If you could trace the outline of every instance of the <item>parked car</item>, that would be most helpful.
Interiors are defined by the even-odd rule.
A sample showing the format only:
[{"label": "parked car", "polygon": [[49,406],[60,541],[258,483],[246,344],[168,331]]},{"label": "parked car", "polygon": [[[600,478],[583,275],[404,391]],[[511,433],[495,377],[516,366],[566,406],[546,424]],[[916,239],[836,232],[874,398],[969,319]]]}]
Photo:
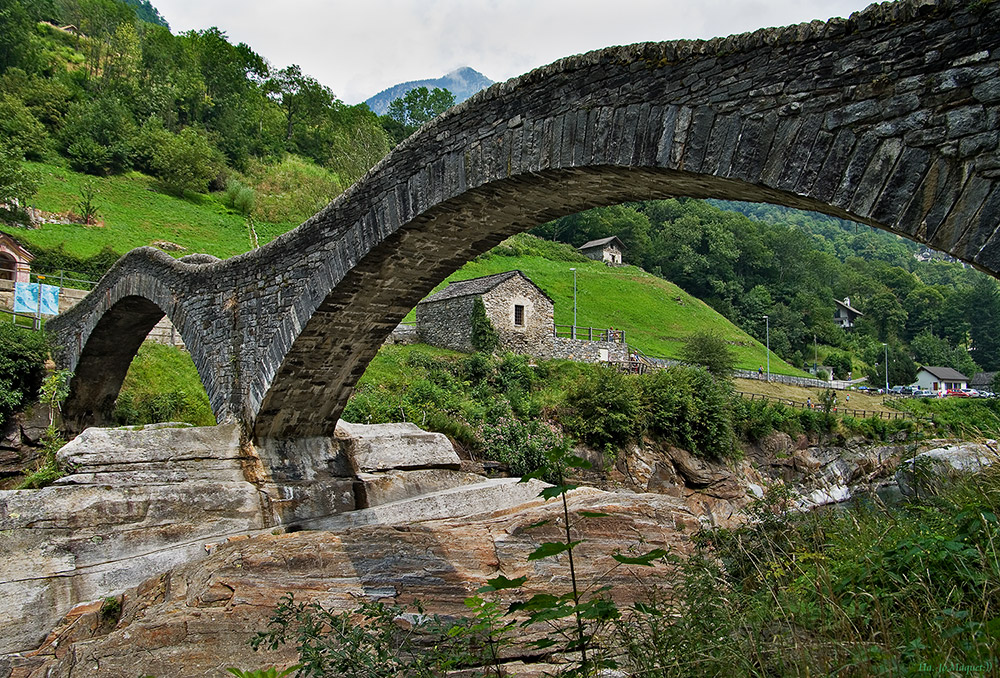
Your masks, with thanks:
[{"label": "parked car", "polygon": [[979,397],[981,393],[975,389],[969,388],[961,389],[961,391],[970,397]]},{"label": "parked car", "polygon": [[919,397],[928,398],[937,397],[938,394],[934,391],[927,389],[918,389],[914,392],[913,397]]},{"label": "parked car", "polygon": [[950,397],[970,397],[970,394],[962,390],[956,390],[950,389],[945,392],[945,396]]}]

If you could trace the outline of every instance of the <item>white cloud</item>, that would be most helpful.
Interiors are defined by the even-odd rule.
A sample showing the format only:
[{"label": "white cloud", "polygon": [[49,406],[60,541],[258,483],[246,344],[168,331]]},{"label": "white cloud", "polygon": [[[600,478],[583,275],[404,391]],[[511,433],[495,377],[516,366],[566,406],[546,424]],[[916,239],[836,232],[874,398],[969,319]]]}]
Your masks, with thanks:
[{"label": "white cloud", "polygon": [[499,82],[565,56],[613,45],[684,38],[706,38],[836,16],[846,16],[867,6],[861,0],[685,0],[382,0],[344,1],[300,0],[154,0],[154,4],[177,32],[218,26],[235,42],[244,42],[278,68],[294,63],[329,87],[347,103],[356,103],[398,82],[440,76],[460,66],[470,66]]}]

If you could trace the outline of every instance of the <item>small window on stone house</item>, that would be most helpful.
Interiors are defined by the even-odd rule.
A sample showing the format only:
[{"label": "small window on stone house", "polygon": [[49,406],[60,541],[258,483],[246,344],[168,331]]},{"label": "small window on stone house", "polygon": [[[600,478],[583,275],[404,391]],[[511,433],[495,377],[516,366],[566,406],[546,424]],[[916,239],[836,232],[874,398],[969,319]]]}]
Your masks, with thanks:
[{"label": "small window on stone house", "polygon": [[514,305],[514,325],[519,327],[524,325],[524,305]]}]

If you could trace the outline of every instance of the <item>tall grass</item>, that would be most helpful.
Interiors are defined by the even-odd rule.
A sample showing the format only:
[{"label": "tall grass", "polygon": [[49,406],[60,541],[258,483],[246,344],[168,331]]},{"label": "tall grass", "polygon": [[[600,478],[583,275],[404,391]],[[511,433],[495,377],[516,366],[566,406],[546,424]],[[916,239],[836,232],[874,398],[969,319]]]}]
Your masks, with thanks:
[{"label": "tall grass", "polygon": [[995,675],[1000,648],[1000,471],[993,469],[935,496],[895,506],[875,502],[858,504],[848,510],[803,514],[787,512],[787,496],[777,490],[750,508],[751,523],[737,530],[710,530],[700,536],[698,551],[687,561],[677,560],[674,573],[620,624],[618,638],[633,676],[856,676]]}]

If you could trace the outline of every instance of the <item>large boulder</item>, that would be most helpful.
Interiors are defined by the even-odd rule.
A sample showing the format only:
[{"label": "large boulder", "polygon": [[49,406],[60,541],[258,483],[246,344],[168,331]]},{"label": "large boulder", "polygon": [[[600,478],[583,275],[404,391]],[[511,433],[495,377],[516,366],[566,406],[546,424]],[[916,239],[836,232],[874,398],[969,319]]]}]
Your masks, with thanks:
[{"label": "large boulder", "polygon": [[[118,678],[138,676],[222,678],[230,665],[246,669],[274,665],[287,666],[295,661],[294,648],[254,652],[247,643],[256,632],[265,629],[277,603],[289,592],[299,601],[317,601],[337,610],[351,610],[367,599],[409,605],[420,599],[428,614],[467,615],[463,601],[493,576],[528,577],[524,589],[503,592],[502,604],[543,592],[565,593],[569,586],[567,555],[528,562],[528,555],[543,542],[562,540],[561,501],[535,499],[513,508],[474,519],[447,519],[399,525],[364,525],[335,533],[323,531],[273,535],[265,533],[219,546],[207,559],[182,565],[125,592],[121,618],[113,629],[101,626],[98,605],[78,609],[73,620],[65,620],[37,652],[0,659],[0,676],[20,678]],[[639,599],[667,568],[617,567],[611,556],[619,551],[661,549],[680,555],[690,552],[689,534],[699,523],[679,499],[657,495],[615,494],[582,487],[567,496],[576,539],[583,539],[574,559],[578,578],[584,584],[608,584],[620,605]],[[537,651],[522,646],[514,654],[525,659]],[[518,666],[517,676],[539,675],[530,668]],[[586,517],[581,512],[604,513],[603,517]],[[537,637],[525,630],[522,641]]]},{"label": "large boulder", "polygon": [[921,453],[903,462],[895,474],[895,478],[901,493],[906,496],[913,496],[936,493],[955,480],[974,474],[994,465],[1000,460],[996,441],[987,441],[986,443],[958,442],[937,447]]}]

